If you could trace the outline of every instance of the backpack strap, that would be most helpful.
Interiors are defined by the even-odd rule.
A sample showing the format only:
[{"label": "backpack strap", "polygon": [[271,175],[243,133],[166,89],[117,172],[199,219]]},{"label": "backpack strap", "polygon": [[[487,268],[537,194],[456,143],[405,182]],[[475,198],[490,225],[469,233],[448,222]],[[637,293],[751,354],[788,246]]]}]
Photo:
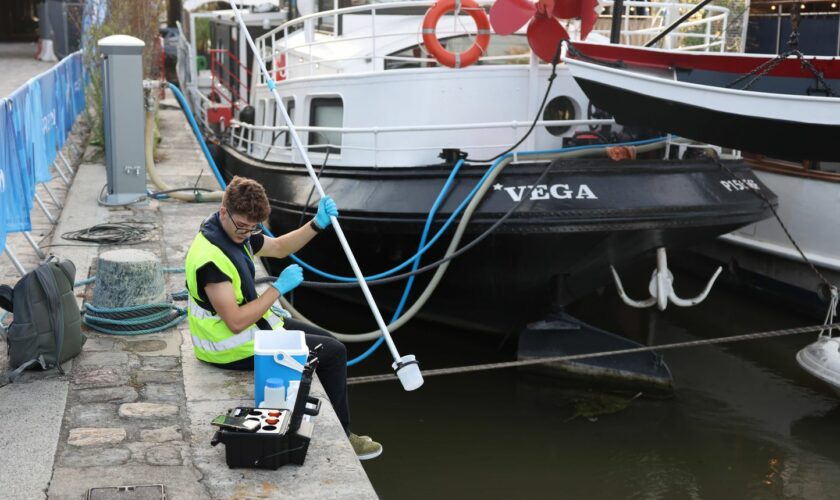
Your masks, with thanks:
[{"label": "backpack strap", "polygon": [[50,314],[50,321],[55,338],[56,354],[56,366],[60,374],[65,374],[61,366],[60,355],[62,349],[64,338],[64,322],[63,307],[60,298],[60,292],[53,273],[51,264],[38,266],[35,271],[37,278],[43,289],[48,303]]},{"label": "backpack strap", "polygon": [[44,368],[46,367],[46,363],[42,353],[36,358],[28,361],[22,364],[13,371],[8,372],[8,378],[10,382],[14,382],[21,374],[24,370],[33,364],[38,363]]}]

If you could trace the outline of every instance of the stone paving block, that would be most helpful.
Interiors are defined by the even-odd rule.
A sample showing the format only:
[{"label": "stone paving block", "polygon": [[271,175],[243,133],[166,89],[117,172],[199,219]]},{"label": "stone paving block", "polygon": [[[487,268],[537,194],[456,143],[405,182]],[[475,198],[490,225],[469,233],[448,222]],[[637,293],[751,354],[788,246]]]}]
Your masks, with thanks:
[{"label": "stone paving block", "polygon": [[90,403],[72,406],[66,414],[69,418],[68,423],[73,427],[121,427],[121,423],[117,413],[118,405],[110,403]]},{"label": "stone paving block", "polygon": [[128,463],[132,455],[130,450],[126,448],[112,446],[105,448],[74,448],[68,447],[59,457],[58,462],[60,466],[86,467],[109,466],[121,465]]},{"label": "stone paving block", "polygon": [[141,370],[136,372],[132,376],[132,380],[135,384],[158,383],[180,383],[181,379],[181,372],[173,371],[147,370]]},{"label": "stone paving block", "polygon": [[93,352],[82,352],[79,356],[77,363],[80,368],[85,369],[91,367],[105,367],[126,365],[129,359],[128,354],[124,352],[102,351],[95,351]]},{"label": "stone paving block", "polygon": [[125,349],[141,356],[178,356],[180,352],[180,344],[181,340],[174,329],[170,329],[159,333],[144,335],[136,340],[127,340],[123,343]]},{"label": "stone paving block", "polygon": [[137,390],[132,387],[119,386],[117,387],[110,387],[78,390],[75,393],[81,403],[103,402],[114,403],[124,403],[136,401],[139,396]]},{"label": "stone paving block", "polygon": [[180,370],[180,357],[176,356],[147,356],[142,359],[143,368],[149,370]]},{"label": "stone paving block", "polygon": [[128,383],[129,379],[128,375],[124,367],[105,367],[101,368],[95,368],[77,372],[72,374],[72,383],[78,387],[102,387],[124,385]]},{"label": "stone paving block", "polygon": [[116,339],[103,337],[99,334],[86,333],[87,339],[83,347],[83,352],[112,352],[122,350],[120,343]]},{"label": "stone paving block", "polygon": [[145,400],[156,402],[178,402],[183,401],[184,397],[182,386],[179,384],[165,384],[147,383],[141,391]]},{"label": "stone paving block", "polygon": [[145,461],[148,465],[165,466],[182,465],[183,461],[182,451],[182,447],[174,446],[170,444],[160,444],[146,450],[145,457]]},{"label": "stone paving block", "polygon": [[140,432],[140,441],[149,442],[161,443],[171,441],[182,441],[184,437],[181,428],[176,426],[168,426],[168,427],[149,429],[145,429]]},{"label": "stone paving block", "polygon": [[140,403],[130,403],[120,404],[118,412],[119,416],[125,418],[146,418],[167,417],[177,415],[178,411],[178,406],[170,404],[152,403],[138,402]]},{"label": "stone paving block", "polygon": [[126,431],[122,428],[76,428],[69,431],[68,444],[79,447],[90,446],[95,446],[118,443],[122,441],[126,438]]}]

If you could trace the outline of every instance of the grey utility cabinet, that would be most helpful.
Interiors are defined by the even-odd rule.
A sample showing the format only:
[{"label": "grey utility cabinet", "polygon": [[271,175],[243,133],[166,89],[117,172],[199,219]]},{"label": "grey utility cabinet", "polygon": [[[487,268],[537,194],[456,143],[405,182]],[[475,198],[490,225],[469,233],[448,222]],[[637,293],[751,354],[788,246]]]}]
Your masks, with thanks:
[{"label": "grey utility cabinet", "polygon": [[145,43],[141,40],[127,35],[114,35],[101,39],[97,44],[104,59],[102,69],[103,116],[108,189],[107,204],[125,204],[137,201],[145,197],[146,189],[145,176],[143,85],[143,68],[142,57]]}]

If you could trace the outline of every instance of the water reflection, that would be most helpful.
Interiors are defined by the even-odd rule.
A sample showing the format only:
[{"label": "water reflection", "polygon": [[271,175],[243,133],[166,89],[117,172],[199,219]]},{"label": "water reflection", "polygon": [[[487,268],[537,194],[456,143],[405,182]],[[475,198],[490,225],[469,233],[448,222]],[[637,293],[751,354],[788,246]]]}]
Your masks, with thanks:
[{"label": "water reflection", "polygon": [[[386,446],[383,457],[363,464],[382,498],[508,498],[521,496],[600,499],[713,499],[840,498],[840,405],[833,393],[799,369],[793,357],[798,349],[815,339],[815,334],[754,342],[670,351],[665,355],[677,383],[672,399],[635,399],[620,411],[590,418],[576,417],[576,403],[592,393],[586,386],[570,387],[544,376],[509,370],[428,379],[423,389],[407,395],[397,384],[375,384],[351,388],[354,429],[374,436]],[[665,343],[805,325],[815,321],[719,287],[700,308],[670,310],[656,318],[655,343]],[[512,358],[511,343],[417,322],[398,334],[400,349],[417,354],[425,368]],[[647,335],[645,313],[630,311],[612,299],[609,292],[576,306],[573,313],[600,327]],[[385,372],[388,360],[385,353],[352,374]],[[692,283],[683,276],[680,283],[690,295]]]}]

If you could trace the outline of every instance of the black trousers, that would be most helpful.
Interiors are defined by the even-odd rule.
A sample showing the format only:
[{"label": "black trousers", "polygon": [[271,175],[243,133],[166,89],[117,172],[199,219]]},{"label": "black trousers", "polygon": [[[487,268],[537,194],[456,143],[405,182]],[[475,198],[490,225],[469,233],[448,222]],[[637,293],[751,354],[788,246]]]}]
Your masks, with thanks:
[{"label": "black trousers", "polygon": [[[300,330],[305,333],[306,343],[310,350],[320,344],[321,348],[318,355],[319,361],[316,372],[345,431],[349,436],[349,406],[347,394],[347,371],[346,367],[347,357],[346,349],[343,343],[336,339],[327,331],[301,321],[286,318],[284,322],[284,328],[288,330]],[[227,364],[212,364],[223,369],[240,370],[254,370],[254,358],[253,356]]]}]

